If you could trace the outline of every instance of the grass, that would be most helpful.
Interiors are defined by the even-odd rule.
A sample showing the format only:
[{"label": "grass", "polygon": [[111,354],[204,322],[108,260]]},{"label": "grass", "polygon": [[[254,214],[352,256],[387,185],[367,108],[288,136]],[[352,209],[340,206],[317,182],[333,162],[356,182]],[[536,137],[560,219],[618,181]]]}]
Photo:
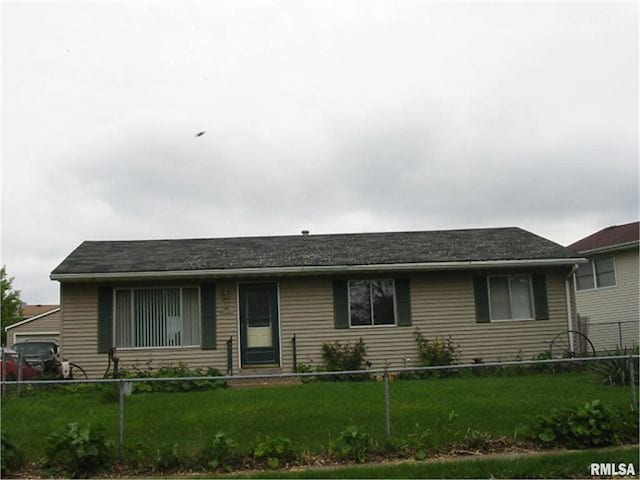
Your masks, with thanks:
[{"label": "grass", "polygon": [[574,452],[548,453],[532,455],[521,455],[508,458],[499,458],[477,459],[469,458],[452,461],[418,462],[406,462],[388,465],[364,466],[354,466],[332,469],[315,469],[278,472],[262,472],[239,478],[412,478],[582,478],[589,477],[591,463],[633,463],[637,475],[639,471],[639,449],[635,447]]},{"label": "grass", "polygon": [[[160,448],[177,444],[179,452],[191,453],[203,448],[220,429],[248,450],[258,436],[275,435],[287,437],[301,450],[319,452],[326,448],[332,438],[349,425],[359,425],[379,441],[384,440],[384,415],[383,386],[381,382],[343,383],[323,383],[294,386],[218,390],[186,393],[155,393],[134,395],[126,398],[125,421],[126,447],[142,451],[144,456],[151,456]],[[588,373],[566,373],[500,377],[467,377],[432,380],[407,380],[391,382],[391,395],[393,434],[399,436],[415,432],[416,424],[432,430],[436,445],[451,440],[451,434],[471,428],[497,436],[512,436],[532,415],[547,413],[554,407],[573,406],[598,398],[610,406],[629,409],[630,397],[629,388],[600,385],[598,377]],[[46,446],[46,436],[73,421],[104,427],[109,438],[117,441],[118,403],[105,401],[101,392],[86,390],[75,394],[43,392],[33,396],[20,398],[3,397],[1,415],[3,432],[32,460],[43,457]]]}]

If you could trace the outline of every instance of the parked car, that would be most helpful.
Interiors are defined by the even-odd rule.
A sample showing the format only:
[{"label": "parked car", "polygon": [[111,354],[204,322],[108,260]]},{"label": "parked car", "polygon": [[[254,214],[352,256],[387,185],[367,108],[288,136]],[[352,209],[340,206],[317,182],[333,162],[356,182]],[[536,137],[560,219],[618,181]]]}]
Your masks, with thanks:
[{"label": "parked car", "polygon": [[[6,370],[6,381],[12,381],[19,379],[19,365],[20,357],[16,351],[8,349],[2,349],[0,352],[0,379],[4,380],[3,374]],[[23,357],[22,360],[22,380],[30,380],[35,378],[40,375],[40,371],[27,363]],[[6,362],[6,366],[2,364]]]},{"label": "parked car", "polygon": [[19,354],[21,354],[29,365],[44,373],[57,373],[57,359],[59,348],[57,343],[49,341],[30,341],[28,342],[20,342],[16,343],[10,348]]}]

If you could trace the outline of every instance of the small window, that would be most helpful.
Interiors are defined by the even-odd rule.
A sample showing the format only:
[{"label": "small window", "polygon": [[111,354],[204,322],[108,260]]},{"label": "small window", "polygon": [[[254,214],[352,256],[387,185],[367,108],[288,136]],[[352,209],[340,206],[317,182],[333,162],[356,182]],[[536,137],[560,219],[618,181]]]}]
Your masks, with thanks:
[{"label": "small window", "polygon": [[395,325],[395,306],[394,285],[393,280],[377,280],[367,281],[349,281],[349,301],[350,323],[351,327],[385,325]]},{"label": "small window", "polygon": [[200,344],[200,313],[199,290],[195,287],[181,288],[115,289],[115,346],[121,348],[195,346]]},{"label": "small window", "polygon": [[589,263],[581,264],[575,274],[576,286],[577,290],[587,290],[606,287],[611,287],[616,285],[615,269],[613,257],[601,257],[589,261]]},{"label": "small window", "polygon": [[530,276],[526,275],[506,275],[502,276],[488,276],[491,320],[525,320],[534,318],[532,294],[531,281]]}]

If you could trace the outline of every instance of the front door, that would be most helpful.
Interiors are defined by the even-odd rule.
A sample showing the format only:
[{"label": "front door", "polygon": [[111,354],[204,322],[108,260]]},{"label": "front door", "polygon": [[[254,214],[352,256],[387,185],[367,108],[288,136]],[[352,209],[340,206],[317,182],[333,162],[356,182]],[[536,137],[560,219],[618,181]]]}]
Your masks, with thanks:
[{"label": "front door", "polygon": [[272,283],[240,284],[239,289],[241,339],[241,352],[242,366],[266,364],[279,364],[279,340],[277,284]]}]

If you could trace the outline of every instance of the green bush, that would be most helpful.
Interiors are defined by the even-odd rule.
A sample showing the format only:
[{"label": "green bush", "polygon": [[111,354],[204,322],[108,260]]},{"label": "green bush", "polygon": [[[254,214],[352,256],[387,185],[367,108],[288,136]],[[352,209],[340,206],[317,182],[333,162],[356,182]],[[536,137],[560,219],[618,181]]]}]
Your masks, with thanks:
[{"label": "green bush", "polygon": [[[426,338],[417,327],[414,332],[416,342],[418,346],[418,351],[420,358],[419,366],[423,367],[438,366],[446,366],[454,364],[457,358],[457,352],[458,346],[454,344],[451,338],[441,339],[437,336],[432,340]],[[444,377],[453,375],[457,373],[455,370],[435,370],[437,371],[422,372],[422,376],[429,376]]]},{"label": "green bush", "polygon": [[253,452],[254,458],[259,461],[264,461],[269,468],[275,469],[286,463],[294,462],[297,458],[296,452],[293,449],[291,441],[289,439],[281,437],[272,437],[268,436],[263,438],[259,438]]},{"label": "green bush", "polygon": [[607,407],[598,400],[577,407],[571,408],[555,409],[548,416],[539,415],[534,418],[531,430],[533,439],[541,443],[559,445],[574,448],[583,448],[602,447],[631,441],[638,442],[638,415],[632,412],[624,413],[619,410],[613,410]]},{"label": "green bush", "polygon": [[2,476],[6,475],[7,473],[19,468],[22,463],[22,457],[20,453],[13,442],[6,437],[3,432],[0,435],[0,469]]},{"label": "green bush", "polygon": [[415,431],[401,440],[400,447],[400,451],[407,456],[412,456],[418,460],[424,460],[427,456],[429,451],[433,449],[433,439],[431,429],[423,429],[419,424],[415,424]]},{"label": "green bush", "polygon": [[178,448],[178,444],[172,444],[174,445],[162,447],[156,451],[152,461],[152,469],[158,471],[162,471],[178,469],[184,462]]},{"label": "green bush", "polygon": [[[348,343],[343,345],[336,341],[333,344],[327,343],[322,344],[322,357],[326,371],[347,371],[364,370],[372,365],[365,360],[366,352],[366,345],[361,337],[356,343],[352,344]],[[337,381],[351,380],[354,381],[368,380],[371,376],[365,374],[347,375],[341,375],[318,377],[320,379],[325,379]]]},{"label": "green bush", "polygon": [[[611,385],[629,385],[632,380],[630,374],[628,358],[620,359],[614,359],[609,359],[593,362],[592,368],[601,378],[603,383]],[[639,350],[638,346],[630,348],[618,348],[612,351],[606,351],[606,356],[618,356],[639,355]],[[635,376],[633,380],[638,386],[640,362],[638,358],[633,358],[633,363]]]},{"label": "green bush", "polygon": [[355,426],[350,426],[339,435],[335,440],[331,442],[330,450],[338,460],[354,460],[360,463],[365,462],[368,456],[374,448],[374,444],[372,438],[364,431],[360,428]]},{"label": "green bush", "polygon": [[[142,369],[135,367],[131,370],[119,370],[120,377],[125,378],[168,378],[191,377],[201,377],[220,376],[223,374],[219,370],[212,368],[205,370],[198,368],[194,369],[190,369],[186,364],[181,362],[176,365],[164,365],[157,369],[153,369],[150,362]],[[163,382],[133,382],[133,393],[164,392],[186,392],[217,389],[226,387],[226,381],[222,380],[184,380],[186,381]]]},{"label": "green bush", "polygon": [[213,470],[220,468],[228,468],[236,464],[240,461],[241,457],[238,444],[227,436],[224,432],[220,431],[214,436],[214,438],[210,445],[204,451],[206,465]]},{"label": "green bush", "polygon": [[66,429],[52,433],[47,439],[48,445],[46,461],[48,465],[59,468],[69,473],[73,476],[80,476],[91,475],[109,465],[113,456],[114,443],[106,439],[101,429],[89,426],[82,426],[77,423],[69,423]]}]

